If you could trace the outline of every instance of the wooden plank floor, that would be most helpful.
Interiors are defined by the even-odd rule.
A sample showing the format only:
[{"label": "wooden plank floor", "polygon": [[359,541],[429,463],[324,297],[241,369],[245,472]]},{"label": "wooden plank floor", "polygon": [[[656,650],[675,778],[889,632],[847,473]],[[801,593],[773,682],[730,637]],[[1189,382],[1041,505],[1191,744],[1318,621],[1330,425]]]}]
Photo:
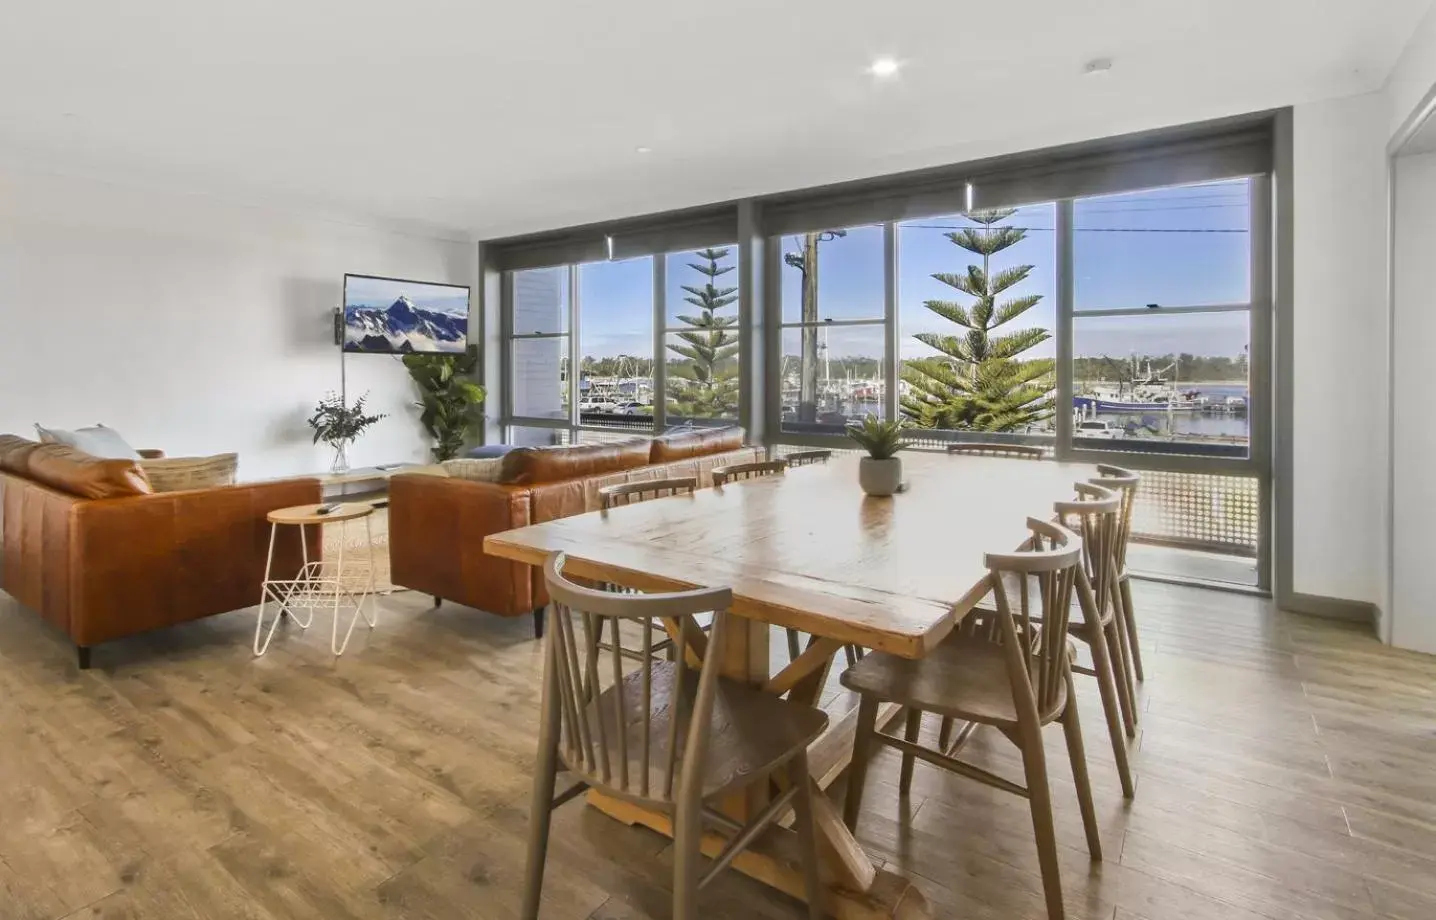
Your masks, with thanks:
[{"label": "wooden plank floor", "polygon": [[[95,670],[80,673],[65,639],[0,594],[0,916],[8,920],[204,918],[510,918],[518,914],[540,660],[526,620],[506,621],[408,593],[386,598],[377,632],[357,632],[346,657],[333,661],[323,620],[305,636],[287,626],[264,659],[251,658],[252,615],[233,614],[98,649]],[[1436,918],[1436,659],[1386,650],[1354,627],[1276,614],[1265,601],[1193,589],[1137,584],[1147,668],[1134,805],[1123,804],[1093,685],[1078,683],[1106,860],[1089,862],[1059,730],[1048,733],[1068,916],[1133,920]],[[871,772],[859,837],[877,859],[917,878],[939,917],[1042,918],[1045,914],[1025,801],[918,764],[912,797],[898,797],[896,756],[885,751]],[[666,918],[671,856],[663,837],[618,825],[575,802],[557,816],[543,916],[564,920]],[[704,917],[788,918],[802,915],[795,903],[731,872],[706,894]],[[1002,737],[986,732],[968,750],[985,765],[1020,776],[1018,762]]]}]

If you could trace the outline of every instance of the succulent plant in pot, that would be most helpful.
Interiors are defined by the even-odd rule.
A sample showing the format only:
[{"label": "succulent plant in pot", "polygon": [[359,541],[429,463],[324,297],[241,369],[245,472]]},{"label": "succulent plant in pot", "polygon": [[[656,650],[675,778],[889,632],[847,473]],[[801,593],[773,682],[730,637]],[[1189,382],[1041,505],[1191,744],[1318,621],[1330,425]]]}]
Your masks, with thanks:
[{"label": "succulent plant in pot", "polygon": [[901,459],[896,454],[908,446],[903,436],[904,424],[901,420],[883,421],[870,414],[863,421],[849,424],[846,434],[869,454],[859,462],[859,483],[865,493],[875,496],[891,496],[901,488],[903,472]]}]

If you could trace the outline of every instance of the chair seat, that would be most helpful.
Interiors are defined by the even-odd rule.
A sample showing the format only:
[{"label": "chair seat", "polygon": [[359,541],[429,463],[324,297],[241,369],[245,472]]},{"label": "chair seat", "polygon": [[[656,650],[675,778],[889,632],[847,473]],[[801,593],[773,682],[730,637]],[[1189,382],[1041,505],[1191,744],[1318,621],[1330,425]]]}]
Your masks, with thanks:
[{"label": "chair seat", "polygon": [[[983,639],[952,635],[923,659],[906,659],[885,653],[871,652],[841,675],[841,682],[846,688],[877,699],[959,719],[1000,726],[1017,726],[1017,716],[1004,646]],[[1065,683],[1039,717],[1044,725],[1063,711],[1066,701]],[[1035,667],[1035,660],[1029,655],[1029,667]]]},{"label": "chair seat", "polygon": [[[751,785],[808,747],[827,728],[828,716],[820,710],[787,701],[735,681],[720,677],[715,695],[711,733],[702,772],[704,800],[720,797]],[[661,797],[664,770],[668,760],[668,736],[675,709],[677,663],[654,661],[651,674],[650,771],[651,793]],[[622,684],[631,790],[638,790],[642,758],[643,693],[641,668],[625,677]],[[590,733],[597,739],[599,709],[604,715],[610,770],[615,786],[619,784],[619,749],[614,724],[616,687],[609,687],[586,710]],[[680,749],[686,742],[699,675],[692,667],[683,669],[684,694],[676,738]],[[675,790],[682,765],[674,766]],[[609,789],[616,794],[623,795],[621,790]]]}]

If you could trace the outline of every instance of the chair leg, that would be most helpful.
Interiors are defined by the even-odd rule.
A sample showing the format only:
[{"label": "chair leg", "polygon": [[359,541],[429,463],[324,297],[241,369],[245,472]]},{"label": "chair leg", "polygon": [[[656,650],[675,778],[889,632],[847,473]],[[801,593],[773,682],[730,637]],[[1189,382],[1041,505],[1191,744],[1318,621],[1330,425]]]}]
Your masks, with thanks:
[{"label": "chair leg", "polygon": [[557,663],[553,660],[554,648],[551,640],[545,650],[549,657],[545,664],[539,743],[530,811],[530,828],[523,908],[521,916],[524,920],[538,919],[558,764],[560,705]]},{"label": "chair leg", "polygon": [[443,601],[441,597],[437,595],[432,595],[433,601],[434,601],[433,605],[435,608],[440,607]]},{"label": "chair leg", "polygon": [[1107,647],[1111,661],[1115,690],[1126,735],[1130,738],[1136,738],[1136,719],[1134,692],[1131,681],[1130,660],[1127,653],[1125,635],[1118,613],[1106,629]]},{"label": "chair leg", "polygon": [[1065,711],[1060,719],[1065,735],[1090,855],[1094,861],[1102,861],[1100,839],[1093,801],[1075,694],[1070,671],[1067,677],[1068,689],[1068,701]]},{"label": "chair leg", "polygon": [[857,658],[853,645],[845,645],[844,650],[847,666],[852,668],[857,663]]},{"label": "chair leg", "polygon": [[812,805],[812,782],[810,778],[807,754],[804,750],[795,757],[789,766],[789,781],[797,790],[795,797],[795,828],[798,834],[802,856],[805,886],[810,920],[822,920],[826,915],[824,911],[824,889],[821,876]]},{"label": "chair leg", "polygon": [[786,631],[790,662],[796,660],[801,653],[801,646],[799,632],[795,629],[789,627]]},{"label": "chair leg", "polygon": [[700,879],[700,847],[702,832],[702,815],[701,792],[696,788],[680,790],[674,821],[674,845],[675,859],[672,920],[698,920],[697,898]]},{"label": "chair leg", "polygon": [[844,822],[850,832],[855,832],[863,794],[867,770],[872,751],[872,742],[876,727],[878,701],[875,697],[863,695],[860,700],[852,759],[849,766],[844,811]]},{"label": "chair leg", "polygon": [[1119,678],[1113,670],[1114,666],[1109,650],[1109,631],[1098,626],[1088,628],[1095,673],[1124,797],[1130,799],[1134,797],[1134,786],[1131,773],[1127,744],[1117,687]]},{"label": "chair leg", "polygon": [[533,610],[533,626],[535,639],[542,639],[544,636],[546,607],[540,607]]},{"label": "chair leg", "polygon": [[1132,665],[1136,680],[1140,682],[1144,681],[1144,673],[1138,639],[1138,634],[1135,617],[1135,612],[1130,585],[1130,578],[1121,578],[1120,583],[1121,607],[1120,611],[1125,623],[1127,638],[1130,645]]},{"label": "chair leg", "polygon": [[[920,709],[909,707],[906,713],[905,740],[911,743],[916,743],[919,737],[922,713]],[[904,752],[902,759],[900,777],[900,793],[904,796],[909,795],[915,759],[914,755]]]},{"label": "chair leg", "polygon": [[1020,742],[1032,818],[1049,920],[1065,920],[1050,790],[1048,783],[1041,729],[1035,722],[1035,712],[1031,722],[1024,718],[1015,734]]},{"label": "chair leg", "polygon": [[955,725],[955,720],[949,716],[944,716],[941,720],[939,738],[939,749],[945,754],[951,743],[953,732]]},{"label": "chair leg", "polygon": [[76,646],[77,656],[77,664],[79,670],[88,670],[91,666],[91,647],[87,646]]},{"label": "chair leg", "polygon": [[1109,650],[1113,653],[1114,671],[1118,680],[1118,689],[1127,735],[1135,739],[1137,718],[1135,685],[1124,616],[1121,611],[1120,589],[1114,584],[1112,588],[1112,600],[1114,611],[1110,626],[1114,634],[1109,640]]}]

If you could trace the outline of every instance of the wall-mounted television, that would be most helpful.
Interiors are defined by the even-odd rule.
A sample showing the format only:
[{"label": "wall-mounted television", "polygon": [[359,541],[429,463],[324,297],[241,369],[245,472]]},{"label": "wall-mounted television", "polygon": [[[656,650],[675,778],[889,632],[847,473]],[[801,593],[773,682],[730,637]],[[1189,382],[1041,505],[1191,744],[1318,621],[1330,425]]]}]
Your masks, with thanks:
[{"label": "wall-mounted television", "polygon": [[344,277],[344,323],[343,348],[346,352],[392,354],[419,353],[462,354],[467,348],[470,294],[469,287],[346,273]]}]

